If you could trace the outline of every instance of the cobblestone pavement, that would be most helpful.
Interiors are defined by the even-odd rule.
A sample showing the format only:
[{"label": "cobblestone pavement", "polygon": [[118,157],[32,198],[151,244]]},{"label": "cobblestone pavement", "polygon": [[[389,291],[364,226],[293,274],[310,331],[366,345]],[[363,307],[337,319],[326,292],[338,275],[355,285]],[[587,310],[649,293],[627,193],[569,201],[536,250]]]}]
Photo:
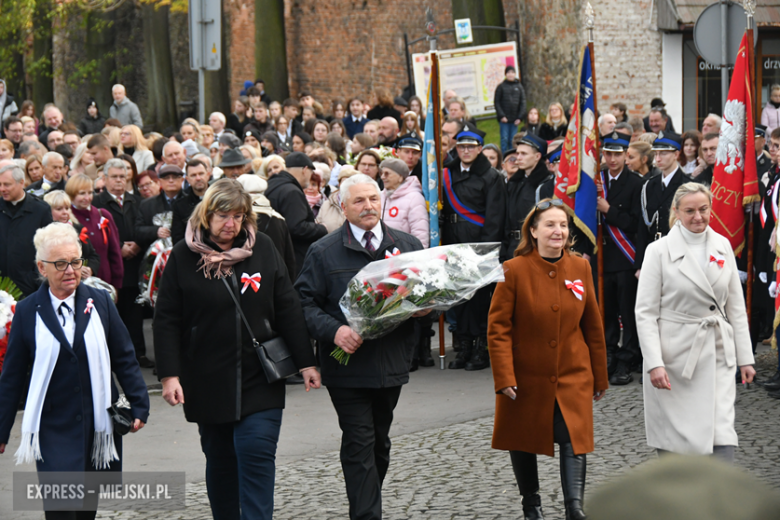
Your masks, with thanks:
[{"label": "cobblestone pavement", "polygon": [[[393,438],[391,465],[383,487],[384,517],[390,520],[417,519],[452,520],[521,518],[520,500],[507,453],[490,449],[493,419],[490,415],[480,419]],[[588,492],[655,456],[645,442],[641,386],[636,381],[630,385],[612,388],[594,408],[596,452],[588,455]],[[338,451],[278,466],[275,495],[275,518],[279,520],[308,519],[327,520],[348,518],[348,508]],[[736,424],[740,439],[736,463],[775,488],[780,489],[780,400],[768,399],[763,389],[753,385],[750,389],[739,387],[736,408]],[[98,519],[177,519],[198,520],[211,518],[204,482],[188,484],[187,510],[178,512],[141,513],[137,512],[99,512]],[[540,455],[539,462],[543,507],[548,519],[564,518],[557,454],[554,460]],[[769,375],[773,361],[769,359],[758,365],[760,375]]]}]

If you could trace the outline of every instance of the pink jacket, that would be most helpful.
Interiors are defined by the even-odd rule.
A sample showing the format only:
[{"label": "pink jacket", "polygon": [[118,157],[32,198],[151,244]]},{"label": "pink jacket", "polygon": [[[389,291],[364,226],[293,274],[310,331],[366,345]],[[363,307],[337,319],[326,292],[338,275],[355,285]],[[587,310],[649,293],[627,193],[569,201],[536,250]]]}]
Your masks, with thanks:
[{"label": "pink jacket", "polygon": [[761,124],[767,126],[767,136],[776,128],[780,127],[780,109],[776,109],[771,103],[767,102],[762,112],[761,120]]},{"label": "pink jacket", "polygon": [[410,234],[419,239],[426,249],[429,245],[429,219],[425,200],[422,194],[422,188],[418,178],[410,175],[393,193],[388,196],[387,188],[381,192],[382,212],[382,220],[388,226]]}]

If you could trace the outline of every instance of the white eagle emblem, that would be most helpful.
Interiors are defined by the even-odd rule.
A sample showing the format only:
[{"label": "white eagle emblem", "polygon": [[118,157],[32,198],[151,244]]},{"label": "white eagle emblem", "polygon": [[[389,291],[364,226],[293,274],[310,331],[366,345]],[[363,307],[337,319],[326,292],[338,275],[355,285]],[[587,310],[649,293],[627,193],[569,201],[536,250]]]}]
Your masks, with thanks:
[{"label": "white eagle emblem", "polygon": [[745,125],[746,108],[743,102],[736,100],[728,100],[725,106],[720,132],[720,137],[718,147],[716,153],[716,164],[726,164],[725,171],[730,174],[739,169],[744,169]]}]

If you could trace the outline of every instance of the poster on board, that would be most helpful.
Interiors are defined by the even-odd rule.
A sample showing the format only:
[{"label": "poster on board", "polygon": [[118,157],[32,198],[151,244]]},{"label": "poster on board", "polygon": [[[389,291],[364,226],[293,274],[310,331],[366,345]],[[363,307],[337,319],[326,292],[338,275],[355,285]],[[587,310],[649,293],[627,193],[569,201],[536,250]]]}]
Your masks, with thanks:
[{"label": "poster on board", "polygon": [[[504,80],[504,71],[506,66],[513,66],[517,68],[517,59],[516,42],[506,42],[504,43],[438,51],[441,91],[452,90],[465,100],[469,113],[474,117],[496,113],[493,105],[495,88]],[[421,93],[427,92],[431,66],[430,53],[420,53],[412,56],[415,87],[418,96],[425,98]]]}]

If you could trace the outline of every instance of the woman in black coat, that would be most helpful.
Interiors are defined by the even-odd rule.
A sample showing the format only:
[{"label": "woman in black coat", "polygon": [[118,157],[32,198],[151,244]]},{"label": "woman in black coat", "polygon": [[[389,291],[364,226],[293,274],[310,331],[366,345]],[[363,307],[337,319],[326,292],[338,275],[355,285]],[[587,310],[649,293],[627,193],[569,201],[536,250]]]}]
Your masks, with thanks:
[{"label": "woman in black coat", "polygon": [[[283,261],[270,238],[257,231],[251,198],[236,180],[222,179],[210,186],[189,221],[184,240],[175,245],[166,266],[155,307],[154,338],[158,375],[163,384],[163,396],[170,405],[182,403],[187,421],[198,423],[202,449],[207,459],[206,484],[214,518],[271,518],[273,512],[274,462],[285,399],[285,381],[269,383],[253,346],[252,334],[260,344],[281,334],[303,378],[306,389],[321,386],[298,295],[294,290]],[[238,299],[252,330],[251,336],[241,318],[230,292]]]}]

